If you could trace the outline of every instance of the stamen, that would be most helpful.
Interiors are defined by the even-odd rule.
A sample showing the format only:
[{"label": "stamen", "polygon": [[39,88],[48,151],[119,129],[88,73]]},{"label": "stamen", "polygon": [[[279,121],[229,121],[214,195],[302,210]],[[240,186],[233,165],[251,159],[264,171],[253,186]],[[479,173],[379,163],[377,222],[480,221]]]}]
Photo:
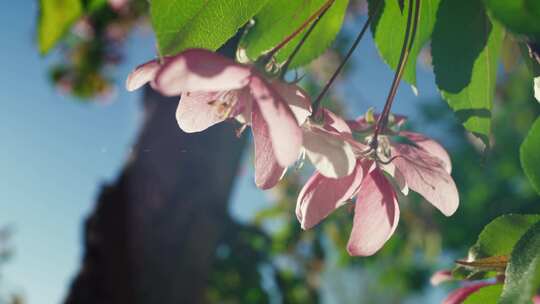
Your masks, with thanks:
[{"label": "stamen", "polygon": [[229,118],[235,107],[237,102],[236,93],[237,92],[231,91],[226,91],[219,96],[214,100],[210,102],[207,103],[217,108],[216,110],[218,114],[221,118]]}]

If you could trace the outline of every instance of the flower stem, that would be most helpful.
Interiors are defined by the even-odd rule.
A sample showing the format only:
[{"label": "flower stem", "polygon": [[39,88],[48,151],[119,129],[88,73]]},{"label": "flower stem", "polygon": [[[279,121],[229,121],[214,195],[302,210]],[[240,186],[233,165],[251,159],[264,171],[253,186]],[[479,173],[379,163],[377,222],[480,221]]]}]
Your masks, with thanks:
[{"label": "flower stem", "polygon": [[[405,33],[405,37],[399,61],[398,66],[394,75],[394,78],[384,106],[383,111],[378,120],[374,132],[373,138],[370,144],[372,148],[376,149],[378,144],[377,137],[386,127],[391,108],[401,79],[410,53],[412,49],[419,21],[421,0],[409,0],[409,6],[407,22]],[[412,20],[413,12],[413,5],[414,7],[414,21]]]},{"label": "flower stem", "polygon": [[340,73],[347,62],[358,45],[370,24],[373,16],[377,15],[378,12],[381,6],[382,0],[379,0],[376,5],[375,9],[371,15],[368,15],[368,19],[367,19],[358,35],[342,61],[336,70],[327,82],[320,93],[315,100],[312,105],[313,110],[312,117],[318,115],[318,110],[320,106],[322,99],[329,89],[337,77]]},{"label": "flower stem", "polygon": [[323,10],[316,18],[298,43],[295,48],[282,67],[280,76],[283,78],[287,71],[292,61],[306,41],[309,36],[322,18],[330,8],[335,1],[336,0],[332,0],[329,5],[326,6]]},{"label": "flower stem", "polygon": [[289,42],[293,39],[307,27],[311,22],[317,18],[330,7],[335,0],[328,0],[298,28],[291,34],[288,36],[281,42],[271,50],[267,53],[266,57],[271,58],[282,48]]}]

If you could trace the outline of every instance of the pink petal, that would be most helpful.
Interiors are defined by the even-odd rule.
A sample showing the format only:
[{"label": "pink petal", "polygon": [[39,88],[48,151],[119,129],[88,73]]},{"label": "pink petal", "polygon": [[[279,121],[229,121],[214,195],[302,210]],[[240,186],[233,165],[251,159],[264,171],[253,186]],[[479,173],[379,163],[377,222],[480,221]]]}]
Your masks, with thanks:
[{"label": "pink petal", "polygon": [[302,229],[309,229],[317,224],[326,217],[334,210],[344,204],[347,200],[351,198],[358,189],[362,180],[363,172],[363,167],[359,164],[351,175],[337,179],[328,178],[319,173],[315,173],[306,183],[299,194],[296,207],[296,214],[298,219],[301,224]]},{"label": "pink petal", "polygon": [[397,186],[397,189],[404,195],[408,195],[408,186],[404,177],[400,170],[395,167],[394,163],[391,162],[387,164],[379,164],[379,167],[385,172],[391,176],[394,182],[394,186]]},{"label": "pink petal", "polygon": [[133,91],[138,89],[147,83],[153,81],[157,72],[161,66],[157,60],[153,60],[139,66],[132,71],[128,76],[126,83],[126,89],[129,91]]},{"label": "pink petal", "polygon": [[403,131],[399,134],[406,137],[420,147],[433,156],[441,160],[442,161],[447,172],[450,174],[452,169],[451,161],[449,156],[446,150],[439,143],[432,139],[421,134],[407,131]]},{"label": "pink petal", "polygon": [[167,62],[162,67],[157,74],[156,79],[156,89],[165,95],[171,96],[180,94],[184,92],[193,92],[197,91],[212,92],[239,89],[247,85],[252,72],[250,67],[236,63],[232,60],[228,58],[210,51],[202,49],[189,49],[173,57]]},{"label": "pink petal", "polygon": [[479,290],[480,288],[492,285],[494,285],[497,283],[489,283],[483,282],[481,283],[477,283],[466,286],[455,290],[447,296],[447,297],[443,302],[443,304],[460,304],[464,302],[471,294]]},{"label": "pink petal", "polygon": [[540,295],[535,295],[537,296],[534,296],[532,300],[533,302],[533,304],[540,304]]},{"label": "pink petal", "polygon": [[409,189],[407,182],[403,174],[400,170],[396,168],[394,174],[394,179],[398,188],[403,195],[408,195]]},{"label": "pink petal", "polygon": [[295,117],[299,125],[303,124],[311,114],[311,100],[309,96],[303,89],[298,86],[294,84],[290,84],[277,80],[270,83],[289,106]]},{"label": "pink petal", "polygon": [[351,135],[352,133],[350,128],[346,121],[342,119],[342,118],[330,111],[326,109],[322,109],[323,116],[325,127],[329,127],[334,130],[342,134],[346,134]]},{"label": "pink petal", "polygon": [[286,103],[276,91],[263,79],[257,76],[251,77],[250,88],[252,96],[255,102],[253,105],[253,112],[260,111],[269,128],[269,132],[277,161],[281,166],[286,167],[290,165],[296,161],[298,157],[302,143],[302,131],[298,125],[296,119]]},{"label": "pink petal", "polygon": [[397,144],[395,147],[397,157],[393,161],[405,178],[409,188],[423,196],[429,202],[441,211],[444,215],[449,216],[455,212],[459,204],[459,195],[455,184],[451,176],[445,169],[441,161],[422,150],[406,144]]},{"label": "pink petal", "polygon": [[196,93],[186,93],[182,95],[176,113],[176,117],[179,127],[186,133],[200,132],[217,123],[224,121],[227,117],[218,111],[218,105],[214,103],[219,97],[220,93],[212,93],[198,92]]},{"label": "pink petal", "polygon": [[436,286],[444,282],[446,282],[452,280],[452,275],[450,270],[441,270],[436,272],[431,276],[430,281],[431,285]]},{"label": "pink petal", "polygon": [[279,165],[274,155],[274,152],[270,138],[268,127],[261,114],[259,111],[254,111],[252,115],[252,129],[254,141],[255,159],[255,182],[257,186],[262,189],[269,189],[276,185],[283,175],[286,169]]},{"label": "pink petal", "polygon": [[235,114],[235,119],[243,124],[251,125],[251,121],[253,101],[249,88],[246,87],[242,89],[238,95],[238,100],[239,106]]},{"label": "pink petal", "polygon": [[350,255],[357,256],[368,256],[372,255],[380,249],[391,236],[397,227],[399,219],[399,208],[396,195],[390,183],[388,182],[379,169],[375,169],[365,176],[358,193],[355,205],[353,227],[347,248]]},{"label": "pink petal", "polygon": [[305,127],[303,134],[303,146],[306,152],[306,155],[320,173],[325,176],[331,178],[338,178],[351,174],[356,165],[356,157],[352,148],[338,133],[328,131],[314,127]]}]

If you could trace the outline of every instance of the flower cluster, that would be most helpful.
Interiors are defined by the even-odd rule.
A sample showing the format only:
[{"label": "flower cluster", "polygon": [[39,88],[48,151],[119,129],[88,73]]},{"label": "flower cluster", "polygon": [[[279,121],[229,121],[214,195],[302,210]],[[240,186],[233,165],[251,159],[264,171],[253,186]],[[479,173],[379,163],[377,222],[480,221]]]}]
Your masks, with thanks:
[{"label": "flower cluster", "polygon": [[253,134],[255,155],[255,183],[259,188],[268,189],[276,185],[283,176],[287,168],[303,156],[313,163],[316,171],[300,192],[296,208],[296,214],[303,229],[309,229],[318,223],[334,210],[355,198],[353,227],[348,245],[350,255],[368,256],[379,250],[395,231],[399,220],[398,197],[408,194],[409,190],[414,190],[448,217],[458,208],[458,195],[456,187],[450,175],[451,167],[450,159],[443,147],[433,140],[420,134],[399,130],[406,119],[400,116],[391,116],[388,126],[374,136],[375,123],[379,116],[370,114],[355,121],[346,121],[330,111],[322,108],[313,116],[310,96],[297,85],[285,82],[253,65],[240,64],[222,56],[204,49],[190,49],[172,57],[166,57],[146,63],[138,67],[129,75],[126,85],[128,90],[134,90],[148,83],[156,90],[167,96],[182,95],[176,113],[177,124],[184,132],[198,132],[225,120],[234,119],[246,126],[250,126]]}]

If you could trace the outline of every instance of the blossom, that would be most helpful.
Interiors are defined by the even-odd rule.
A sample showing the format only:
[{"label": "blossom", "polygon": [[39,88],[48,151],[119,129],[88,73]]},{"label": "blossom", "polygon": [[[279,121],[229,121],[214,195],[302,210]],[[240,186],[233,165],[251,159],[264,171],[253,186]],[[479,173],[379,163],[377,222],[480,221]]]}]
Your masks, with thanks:
[{"label": "blossom", "polygon": [[202,131],[213,125],[228,119],[233,118],[252,127],[255,149],[255,181],[258,187],[265,189],[274,186],[284,173],[285,168],[297,160],[302,144],[302,131],[300,127],[310,114],[310,97],[300,88],[294,84],[289,84],[276,79],[268,79],[249,65],[239,64],[228,58],[204,49],[189,49],[175,56],[163,58],[162,62],[154,60],[137,67],[128,77],[126,84],[127,89],[132,91],[149,82],[159,92],[168,96],[182,95],[176,113],[176,117],[179,127],[187,133]]},{"label": "blossom", "polygon": [[352,141],[352,133],[346,122],[338,116],[330,111],[325,109],[321,109],[321,122],[311,119],[306,120],[302,126],[303,134],[303,152],[321,174],[326,177],[333,178],[343,177],[351,174],[355,167],[356,159],[353,148],[349,142]]},{"label": "blossom", "polygon": [[447,269],[443,270],[441,270],[436,272],[431,276],[430,280],[430,284],[434,286],[436,286],[442,283],[452,280],[452,271]]},{"label": "blossom", "polygon": [[[376,151],[369,147],[370,135],[364,136],[364,143],[352,138],[356,135],[362,135],[372,129],[371,124],[363,118],[349,124],[350,129],[343,128],[342,135],[353,147],[356,157],[356,164],[351,174],[338,178],[329,178],[318,172],[309,178],[299,195],[296,208],[296,214],[303,229],[311,228],[349,200],[355,197],[353,227],[347,248],[348,252],[352,255],[369,256],[379,250],[395,231],[399,220],[398,191],[407,196],[409,189],[418,193],[447,216],[453,215],[458,206],[459,200],[456,186],[450,175],[451,171],[450,159],[444,148],[435,141],[421,134],[405,131],[383,133],[379,136]],[[393,127],[399,127],[404,121],[404,117],[393,120]],[[397,137],[405,141],[404,143],[395,142],[391,137]]]},{"label": "blossom", "polygon": [[477,282],[470,284],[468,284],[453,291],[443,300],[442,304],[458,304],[462,303],[472,294],[478,291],[482,288],[489,286],[492,286],[498,284],[498,282]]}]

